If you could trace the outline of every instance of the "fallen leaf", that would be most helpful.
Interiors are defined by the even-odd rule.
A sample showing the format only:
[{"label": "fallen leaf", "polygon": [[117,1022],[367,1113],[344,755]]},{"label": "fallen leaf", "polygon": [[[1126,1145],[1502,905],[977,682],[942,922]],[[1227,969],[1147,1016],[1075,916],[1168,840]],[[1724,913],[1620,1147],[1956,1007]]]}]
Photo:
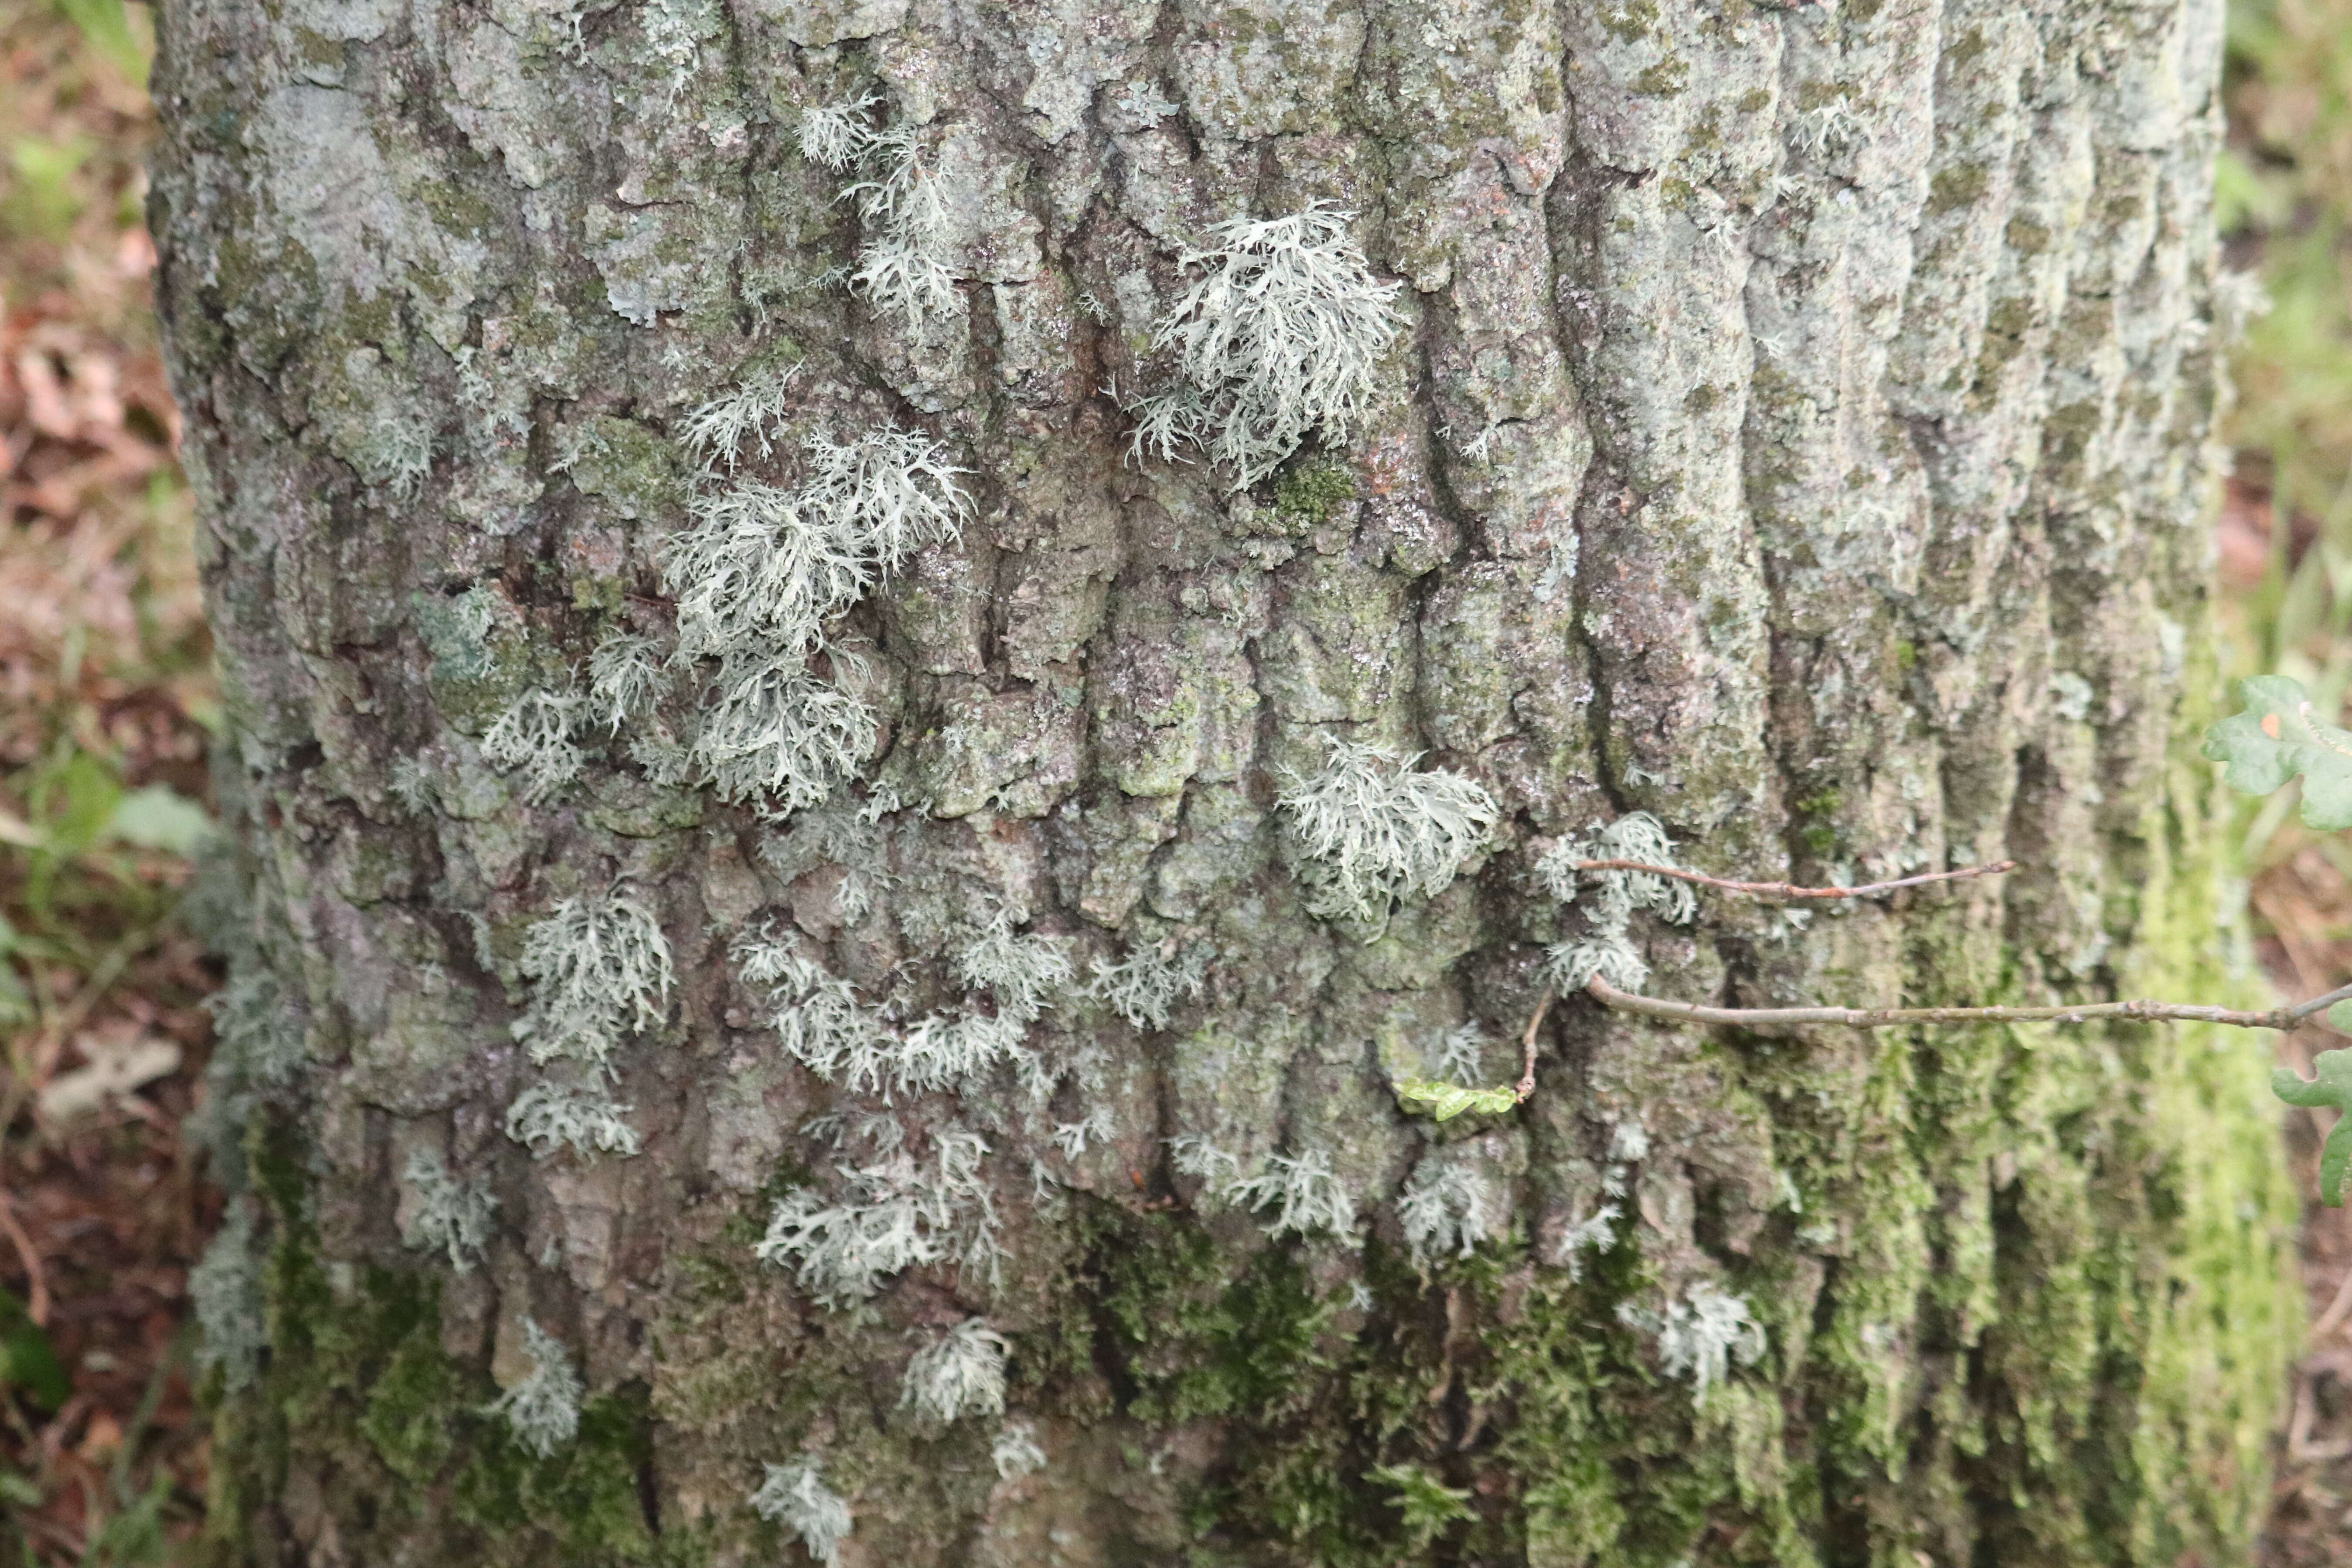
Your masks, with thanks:
[{"label": "fallen leaf", "polygon": [[55,1122],[69,1122],[98,1112],[110,1096],[127,1094],[176,1070],[184,1057],[179,1044],[156,1036],[138,1036],[120,1042],[86,1038],[80,1043],[86,1065],[58,1074],[37,1092],[37,1107],[43,1119]]}]

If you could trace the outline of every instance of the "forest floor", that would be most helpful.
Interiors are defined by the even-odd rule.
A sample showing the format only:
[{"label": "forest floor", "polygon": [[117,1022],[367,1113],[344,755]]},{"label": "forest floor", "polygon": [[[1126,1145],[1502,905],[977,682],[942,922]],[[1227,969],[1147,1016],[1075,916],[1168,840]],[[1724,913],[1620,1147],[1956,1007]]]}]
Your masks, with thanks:
[{"label": "forest floor", "polygon": [[[151,137],[145,11],[116,0],[0,0],[0,1560],[47,1568],[169,1564],[201,1520],[206,1445],[195,1405],[186,1279],[219,1209],[183,1138],[211,1038],[204,1001],[220,975],[171,917],[202,827],[205,751],[218,722],[194,563],[190,499],[173,457],[176,428],[152,320],[142,164]],[[2240,356],[2239,468],[2217,526],[2234,674],[2280,669],[2340,702],[2352,679],[2352,296],[2345,220],[2352,175],[2352,0],[2242,0],[2231,8],[2232,152],[2223,163],[2223,219],[2237,265],[2260,268],[2277,308],[2257,323]],[[2315,1331],[2296,1369],[2263,1559],[2268,1568],[2352,1564],[2352,1212],[2308,1205],[2301,1259]],[[2284,994],[2314,995],[2352,974],[2352,845],[2252,807],[2242,819],[2259,952]],[[2321,1128],[2301,1112],[2282,1121],[2304,1190],[2311,1190]],[[2335,1041],[2305,1037],[2284,1046],[2296,1063]]]},{"label": "forest floor", "polygon": [[201,1516],[205,1443],[192,1396],[186,1278],[219,1211],[181,1137],[211,1036],[203,1003],[219,977],[171,918],[204,817],[206,749],[216,718],[191,536],[189,496],[173,458],[176,426],[151,314],[142,164],[152,127],[145,91],[144,13],[112,0],[0,0],[0,1557],[14,1565],[168,1563]]}]

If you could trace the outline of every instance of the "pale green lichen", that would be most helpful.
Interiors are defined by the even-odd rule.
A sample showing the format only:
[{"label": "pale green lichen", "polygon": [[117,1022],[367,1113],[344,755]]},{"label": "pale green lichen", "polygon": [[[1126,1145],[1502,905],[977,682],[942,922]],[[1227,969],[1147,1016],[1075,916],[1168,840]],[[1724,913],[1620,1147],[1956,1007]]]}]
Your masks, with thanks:
[{"label": "pale green lichen", "polygon": [[674,979],[668,944],[652,910],[615,885],[601,893],[564,899],[526,932],[518,967],[532,986],[530,1009],[512,1027],[516,1038],[524,1042],[535,1064],[566,1057],[608,1072],[610,1054],[626,1037],[660,1025]]},{"label": "pale green lichen", "polygon": [[666,684],[656,647],[649,639],[622,631],[608,635],[592,654],[589,661],[588,717],[605,723],[608,734],[616,734],[621,726],[650,708]]},{"label": "pale green lichen", "polygon": [[640,1152],[640,1137],[625,1119],[634,1107],[618,1101],[600,1081],[583,1086],[544,1079],[526,1088],[509,1106],[502,1122],[506,1135],[542,1160],[567,1147],[586,1159],[605,1152],[631,1158]]},{"label": "pale green lichen", "polygon": [[1413,772],[1418,757],[1326,735],[1327,761],[1311,775],[1287,771],[1277,801],[1309,869],[1309,909],[1326,918],[1370,922],[1384,918],[1401,896],[1433,896],[1448,886],[1464,863],[1485,847],[1499,812],[1491,794],[1474,781],[1444,771]]},{"label": "pale green lichen", "polygon": [[1616,860],[1677,868],[1671,840],[1654,816],[1634,811],[1605,826],[1590,837],[1573,837],[1559,841],[1536,866],[1538,880],[1562,903],[1577,901],[1583,882],[1596,884],[1596,893],[1582,902],[1589,927],[1583,935],[1549,945],[1546,968],[1561,991],[1579,991],[1596,976],[1623,991],[1639,991],[1649,974],[1646,962],[1634,944],[1630,921],[1634,911],[1646,909],[1670,923],[1686,924],[1696,918],[1696,900],[1688,883],[1640,870],[1579,871],[1579,862]]},{"label": "pale green lichen", "polygon": [[499,1202],[487,1187],[454,1177],[439,1152],[422,1147],[412,1153],[401,1175],[414,1204],[413,1215],[404,1237],[404,1244],[415,1248],[443,1250],[455,1272],[467,1275],[485,1253]]},{"label": "pale green lichen", "polygon": [[572,737],[583,705],[578,694],[531,689],[515,700],[485,733],[481,744],[483,757],[494,766],[520,776],[526,804],[541,804],[578,776],[585,760]]},{"label": "pale green lichen", "polygon": [[992,1276],[998,1263],[994,1199],[980,1170],[988,1144],[976,1133],[950,1129],[933,1134],[931,1161],[921,1162],[894,1136],[881,1136],[871,1163],[840,1170],[845,1196],[835,1200],[815,1187],[796,1187],[778,1201],[754,1253],[763,1264],[793,1269],[802,1289],[821,1304],[839,1311],[872,1296],[887,1278],[916,1265],[950,1259]]},{"label": "pale green lichen", "polygon": [[1486,1176],[1466,1163],[1425,1162],[1407,1184],[1398,1202],[1398,1214],[1410,1256],[1418,1267],[1425,1268],[1445,1256],[1469,1258],[1480,1243],[1495,1238],[1501,1231],[1502,1206]]},{"label": "pale green lichen", "polygon": [[966,1415],[999,1415],[1004,1411],[1007,1342],[982,1319],[973,1318],[958,1324],[910,1358],[903,1380],[900,1405],[922,1419],[944,1426]]},{"label": "pale green lichen", "polygon": [[485,1407],[485,1413],[504,1419],[515,1445],[544,1459],[573,1441],[577,1435],[584,1388],[562,1343],[527,1317],[522,1322],[523,1354],[532,1362],[532,1370]]},{"label": "pale green lichen", "polygon": [[1363,253],[1347,231],[1353,216],[1318,205],[1271,220],[1233,219],[1211,228],[1215,245],[1184,253],[1181,266],[1202,274],[1155,326],[1153,347],[1176,350],[1183,384],[1141,401],[1132,449],[1171,458],[1186,446],[1198,446],[1233,472],[1236,489],[1256,483],[1315,434],[1336,443],[1369,413],[1378,364],[1401,324],[1392,304],[1402,285],[1374,281]]},{"label": "pale green lichen", "polygon": [[233,1392],[252,1384],[268,1341],[253,1200],[236,1197],[226,1206],[222,1224],[188,1275],[188,1296],[201,1335],[195,1352],[198,1366],[220,1371],[225,1387]]},{"label": "pale green lichen", "polygon": [[1088,992],[1137,1028],[1165,1029],[1178,1001],[1201,994],[1207,976],[1210,951],[1205,945],[1171,941],[1138,944],[1123,961],[1094,958]]},{"label": "pale green lichen", "polygon": [[824,1485],[817,1462],[802,1458],[784,1465],[766,1464],[763,1483],[751,1495],[750,1507],[761,1516],[787,1529],[814,1560],[830,1567],[838,1563],[840,1543],[853,1532],[854,1514],[848,1500]]}]

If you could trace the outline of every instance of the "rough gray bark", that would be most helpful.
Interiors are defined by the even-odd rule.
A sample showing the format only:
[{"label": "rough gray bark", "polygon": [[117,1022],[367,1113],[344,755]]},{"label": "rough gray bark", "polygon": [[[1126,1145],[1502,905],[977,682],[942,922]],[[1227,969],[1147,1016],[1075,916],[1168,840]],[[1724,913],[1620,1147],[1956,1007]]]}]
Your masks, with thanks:
[{"label": "rough gray bark", "polygon": [[[1551,843],[1648,810],[1706,871],[1820,882],[2018,857],[2021,872],[1799,921],[1713,899],[1689,929],[1636,917],[1654,994],[1753,1005],[2234,996],[2203,771],[2176,738],[2218,697],[2202,588],[2219,322],[2208,212],[2220,5],[1896,0],[1799,5],[700,0],[179,0],[164,13],[153,217],[233,731],[222,782],[242,844],[241,994],[217,1085],[250,1173],[209,1289],[223,1386],[214,1543],[223,1557],[282,1563],[793,1561],[795,1531],[747,1506],[767,1467],[808,1460],[856,1513],[843,1563],[2217,1563],[2243,1550],[2291,1305],[2273,1263],[2288,1222],[2253,1047],[2187,1027],[1709,1035],[1562,1004],[1545,1021],[1536,1096],[1517,1114],[1433,1125],[1392,1098],[1459,1025],[1483,1027],[1485,1079],[1508,1081],[1549,943],[1583,929],[1531,872]],[[889,426],[943,442],[977,510],[828,633],[870,656],[872,833],[777,824],[632,757],[631,741],[693,727],[695,681],[615,733],[584,728],[585,770],[540,800],[482,754],[493,721],[620,631],[672,636],[661,558],[698,486],[803,478],[805,441]],[[969,1003],[948,960],[998,910],[1088,967],[1158,945],[1207,956],[1206,986],[1151,1028],[1066,986],[1024,1039],[1050,1082],[1041,1102],[1008,1071],[890,1107],[921,1160],[959,1129],[982,1134],[1003,1268],[913,1267],[855,1310],[829,1310],[752,1254],[778,1197],[847,1179],[814,1118],[883,1106],[793,1061],[729,947],[764,924],[902,1020]],[[1367,421],[1241,493],[1212,465],[1133,459],[1127,405],[1176,374],[1151,339],[1219,221],[1341,209],[1402,317]],[[509,1027],[533,1005],[525,933],[621,876],[657,917],[677,968],[662,1022],[613,1058],[642,1154],[532,1158],[500,1125],[540,1071]],[[1368,931],[1311,914],[1277,794],[1323,765],[1327,734],[1391,746],[1491,790],[1503,821],[1463,877]],[[879,225],[799,142],[809,112],[874,95],[859,124],[908,132],[945,204],[928,242],[953,292],[914,323],[841,284]],[[900,1404],[909,1358],[977,1315],[1010,1342],[1009,1420],[1032,1422],[1043,1468],[998,1463],[998,1417],[926,1421]],[[1303,1238],[1171,1156],[1204,1139],[1248,1173],[1320,1153],[1356,1218]],[[562,1342],[589,1391],[577,1435],[536,1458],[487,1403],[526,1380],[526,1323]],[[782,422],[734,478],[696,478],[692,412],[794,363]],[[1452,1170],[1508,1213],[1467,1256],[1411,1256],[1397,1195]],[[499,1200],[478,1267],[420,1247],[420,1150]],[[1761,1329],[1700,1372],[1690,1324],[1737,1301]]]}]

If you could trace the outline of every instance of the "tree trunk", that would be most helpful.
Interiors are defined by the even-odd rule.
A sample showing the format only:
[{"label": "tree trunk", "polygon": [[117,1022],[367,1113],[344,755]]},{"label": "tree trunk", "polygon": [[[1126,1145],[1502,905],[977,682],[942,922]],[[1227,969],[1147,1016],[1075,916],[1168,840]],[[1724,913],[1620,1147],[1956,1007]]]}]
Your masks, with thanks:
[{"label": "tree trunk", "polygon": [[[227,705],[221,790],[239,847],[215,1105],[233,1218],[200,1281],[220,1400],[213,1541],[221,1558],[273,1564],[839,1562],[845,1563],[2221,1563],[2244,1555],[2294,1307],[2278,1260],[2291,1225],[2255,1037],[2150,1026],[1706,1033],[1609,1014],[1574,993],[1542,1013],[1530,1099],[1438,1122],[1400,1108],[1398,1080],[1508,1085],[1549,982],[1645,958],[1651,994],[1733,1005],[1958,1003],[2243,994],[2195,730],[2221,695],[2204,584],[2221,310],[2210,231],[2219,0],[1669,5],[719,0],[178,0],[164,12],[153,216]],[[1804,913],[1708,893],[1686,923],[1660,888],[1560,869],[1584,846],[1640,845],[1648,812],[1688,866],[1731,878],[1855,880],[2017,858],[2016,872]]]}]

